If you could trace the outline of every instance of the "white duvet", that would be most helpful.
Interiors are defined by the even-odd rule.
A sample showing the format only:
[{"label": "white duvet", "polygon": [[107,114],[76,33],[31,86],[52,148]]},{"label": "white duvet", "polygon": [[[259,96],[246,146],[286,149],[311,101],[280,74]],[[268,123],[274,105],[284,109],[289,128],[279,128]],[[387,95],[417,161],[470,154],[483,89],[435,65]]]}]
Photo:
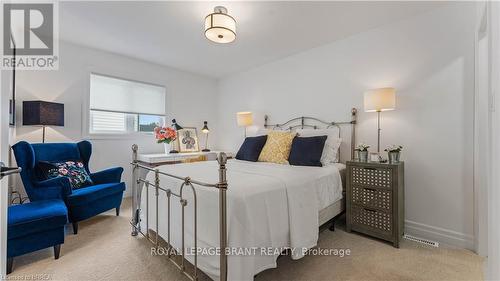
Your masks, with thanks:
[{"label": "white duvet", "polygon": [[[276,260],[283,248],[292,248],[292,258],[297,259],[303,257],[302,249],[308,249],[315,246],[318,240],[318,211],[338,200],[342,197],[341,178],[336,165],[321,167],[309,167],[282,165],[269,163],[229,160],[227,166],[227,180],[228,184],[227,199],[228,246],[231,253],[228,257],[228,280],[253,280],[254,275],[266,269],[276,267]],[[219,224],[218,189],[196,186],[198,212],[198,267],[214,280],[219,279],[219,257],[214,251],[219,245]],[[161,171],[210,183],[216,183],[218,179],[218,164],[215,160],[195,163],[160,166]],[[171,216],[171,243],[176,249],[181,249],[181,208],[178,197],[172,197]],[[184,196],[189,201],[185,209],[185,248],[193,248],[193,194],[189,187],[184,189]],[[159,235],[167,241],[167,199],[164,192],[160,192],[159,201]],[[180,186],[180,181],[161,175],[161,186],[178,194]],[[155,230],[155,200],[154,193],[150,187],[149,194],[149,228]],[[141,227],[146,230],[146,192],[144,187],[142,197]],[[154,183],[153,174],[149,172],[147,179]],[[187,259],[193,263],[193,256],[188,254]]]}]

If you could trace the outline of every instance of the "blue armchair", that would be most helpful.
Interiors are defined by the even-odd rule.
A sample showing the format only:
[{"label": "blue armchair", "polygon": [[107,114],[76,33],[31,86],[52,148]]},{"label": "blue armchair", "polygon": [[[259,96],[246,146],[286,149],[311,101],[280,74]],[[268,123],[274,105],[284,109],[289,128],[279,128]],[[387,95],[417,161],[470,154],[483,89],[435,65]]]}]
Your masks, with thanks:
[{"label": "blue armchair", "polygon": [[[45,143],[31,144],[22,140],[13,146],[14,153],[18,166],[22,168],[21,178],[28,196],[31,202],[35,202],[41,200],[60,199],[64,200],[68,209],[68,214],[69,220],[73,225],[73,231],[76,235],[78,231],[78,222],[94,216],[110,209],[116,209],[116,214],[118,217],[125,185],[120,179],[124,169],[120,167],[107,169],[96,173],[90,173],[88,166],[92,150],[91,142],[83,141],[76,143]],[[35,170],[36,165],[39,161],[58,162],[66,161],[68,160],[81,160],[86,170],[89,174],[93,182],[92,186],[72,190],[69,179],[65,177],[59,177],[41,181],[37,178],[37,174]]]}]

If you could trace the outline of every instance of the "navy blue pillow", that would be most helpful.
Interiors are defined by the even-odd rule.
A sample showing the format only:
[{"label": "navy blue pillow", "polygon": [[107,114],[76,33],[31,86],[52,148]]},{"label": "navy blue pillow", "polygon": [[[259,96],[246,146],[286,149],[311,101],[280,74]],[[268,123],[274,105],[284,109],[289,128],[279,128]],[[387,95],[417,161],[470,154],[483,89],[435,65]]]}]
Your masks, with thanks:
[{"label": "navy blue pillow", "polygon": [[327,136],[315,136],[313,137],[295,137],[293,141],[288,161],[289,161],[290,165],[303,166],[315,166],[322,167],[321,158]]},{"label": "navy blue pillow", "polygon": [[267,135],[263,135],[265,136],[249,137],[245,138],[245,139],[239,150],[236,155],[235,159],[242,160],[256,162],[267,140]]}]

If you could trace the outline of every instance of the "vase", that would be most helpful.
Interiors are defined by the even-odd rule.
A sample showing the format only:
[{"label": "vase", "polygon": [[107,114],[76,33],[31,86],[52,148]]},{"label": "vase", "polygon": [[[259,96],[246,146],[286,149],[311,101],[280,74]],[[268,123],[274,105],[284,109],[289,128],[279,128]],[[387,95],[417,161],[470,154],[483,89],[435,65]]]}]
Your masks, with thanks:
[{"label": "vase", "polygon": [[362,151],[359,151],[359,161],[362,162],[368,162],[368,151],[366,150]]},{"label": "vase", "polygon": [[391,163],[399,163],[400,156],[400,152],[388,152],[388,156],[390,164]]},{"label": "vase", "polygon": [[357,150],[354,150],[354,158],[353,159],[357,161],[359,161],[359,150],[355,149]]},{"label": "vase", "polygon": [[168,143],[164,142],[163,145],[164,143],[164,148],[165,154],[169,154],[171,150],[171,143]]}]

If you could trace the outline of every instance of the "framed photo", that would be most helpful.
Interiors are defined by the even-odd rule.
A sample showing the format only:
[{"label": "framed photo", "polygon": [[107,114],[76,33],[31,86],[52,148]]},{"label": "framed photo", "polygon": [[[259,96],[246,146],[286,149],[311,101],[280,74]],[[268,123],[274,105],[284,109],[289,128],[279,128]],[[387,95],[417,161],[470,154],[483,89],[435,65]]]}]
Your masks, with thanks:
[{"label": "framed photo", "polygon": [[199,150],[199,144],[197,134],[197,129],[193,127],[194,128],[188,127],[184,127],[184,128],[177,131],[178,135],[179,144],[180,152],[198,152]]},{"label": "framed photo", "polygon": [[381,158],[379,154],[379,153],[374,152],[370,152],[369,157],[369,161],[372,162],[381,162]]}]

